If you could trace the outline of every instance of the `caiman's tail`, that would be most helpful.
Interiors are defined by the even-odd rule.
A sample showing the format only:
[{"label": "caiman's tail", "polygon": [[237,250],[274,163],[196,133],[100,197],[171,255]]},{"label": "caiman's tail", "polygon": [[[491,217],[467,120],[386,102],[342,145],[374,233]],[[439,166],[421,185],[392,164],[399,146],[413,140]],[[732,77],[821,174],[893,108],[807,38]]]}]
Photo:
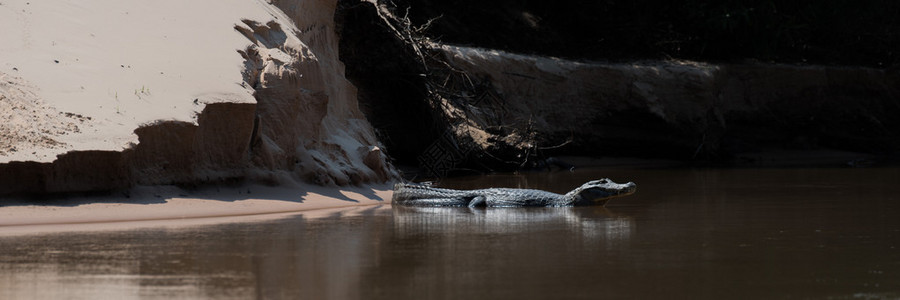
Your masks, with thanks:
[{"label": "caiman's tail", "polygon": [[411,183],[398,183],[394,185],[394,191],[392,199],[394,201],[401,201],[425,199],[444,199],[461,198],[468,195],[466,191],[448,189],[436,188],[424,185]]}]

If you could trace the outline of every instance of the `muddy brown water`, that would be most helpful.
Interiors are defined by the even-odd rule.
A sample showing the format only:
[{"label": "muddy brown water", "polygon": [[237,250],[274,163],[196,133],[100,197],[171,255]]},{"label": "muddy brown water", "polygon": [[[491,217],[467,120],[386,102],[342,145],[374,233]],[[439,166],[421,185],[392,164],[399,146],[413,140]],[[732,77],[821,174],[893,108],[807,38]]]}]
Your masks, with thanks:
[{"label": "muddy brown water", "polygon": [[820,169],[621,169],[478,176],[445,181],[444,186],[462,188],[493,186],[538,188],[563,192],[587,180],[602,177],[638,183],[637,194],[612,201],[605,207],[545,208],[410,208],[381,205],[313,217],[301,214],[275,220],[186,227],[133,229],[120,231],[49,233],[0,237],[0,299],[249,299],[595,299],[618,298],[682,299],[900,299],[900,168]]}]

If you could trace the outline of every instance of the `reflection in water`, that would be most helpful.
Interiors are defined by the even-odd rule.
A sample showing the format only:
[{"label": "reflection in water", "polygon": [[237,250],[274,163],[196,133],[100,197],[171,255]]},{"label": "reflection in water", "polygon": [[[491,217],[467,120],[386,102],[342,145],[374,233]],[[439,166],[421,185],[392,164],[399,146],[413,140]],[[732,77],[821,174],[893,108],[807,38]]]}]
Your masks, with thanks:
[{"label": "reflection in water", "polygon": [[[343,220],[340,213],[320,220],[301,217],[258,223],[240,223],[177,229],[152,229],[111,232],[53,234],[0,238],[0,299],[68,299],[193,298],[221,299],[278,298],[343,299],[362,298],[357,288],[347,288],[358,285],[360,261],[370,249],[360,245],[371,245],[380,235],[371,231],[350,229],[345,226],[331,226],[338,220]],[[385,208],[350,209],[349,219],[369,218],[375,211],[390,212]],[[374,230],[386,227],[374,219]]]},{"label": "reflection in water", "polygon": [[[531,255],[551,263],[563,255],[575,258],[579,252],[620,244],[629,237],[631,222],[628,217],[617,216],[602,207],[570,208],[479,209],[457,208],[419,208],[380,206],[363,210],[359,209],[315,219],[302,216],[263,223],[231,224],[178,229],[151,229],[111,232],[51,234],[3,238],[0,260],[0,299],[34,298],[59,299],[75,295],[81,299],[171,298],[294,298],[369,299],[378,297],[372,291],[390,292],[382,296],[398,295],[416,298],[423,290],[435,297],[492,294],[474,289],[459,290],[458,286],[490,284],[477,282],[479,277],[458,278],[457,285],[449,277],[456,272],[491,274],[502,277],[509,270],[501,265],[509,259],[535,260]],[[536,267],[531,263],[517,265],[525,271]],[[512,292],[516,287],[510,286],[496,291]],[[548,236],[555,236],[558,243],[547,243]]]},{"label": "reflection in water", "polygon": [[[60,234],[7,238],[3,240],[0,270],[0,299],[125,299],[139,297],[177,295],[181,297],[222,297],[216,290],[202,289],[207,285],[226,285],[240,280],[243,274],[236,274],[230,270],[214,271],[215,265],[202,266],[191,260],[189,252],[202,253],[206,250],[195,247],[185,240],[181,245],[153,245],[153,240],[168,234],[163,231],[137,231],[111,234]],[[186,274],[181,271],[185,265],[191,265],[200,272]],[[207,273],[202,269],[211,269]]]},{"label": "reflection in water", "polygon": [[[616,215],[602,207],[556,207],[488,208],[414,207],[395,206],[393,210],[393,231],[389,248],[380,259],[384,265],[365,276],[364,290],[377,289],[405,298],[482,299],[522,298],[523,294],[538,298],[551,298],[573,293],[573,285],[590,284],[596,281],[590,275],[600,270],[602,250],[627,242],[631,232],[631,221],[629,217]],[[382,277],[374,274],[390,274]]]},{"label": "reflection in water", "polygon": [[[609,207],[527,208],[435,208],[376,206],[294,216],[277,220],[172,228],[0,236],[0,299],[209,299],[285,298],[322,299],[550,299],[643,298],[900,298],[900,169],[767,169],[761,170],[622,170],[554,176],[555,188],[536,175],[479,177],[483,181],[528,183],[519,187],[564,190],[597,176],[640,182],[642,190],[632,196],[614,200]],[[446,185],[462,189],[473,183],[464,178]]]},{"label": "reflection in water", "polygon": [[[476,208],[454,207],[419,207],[395,206],[393,210],[395,234],[400,237],[422,234],[439,234],[443,236],[481,234],[526,234],[545,231],[552,228],[567,227],[567,233],[580,235],[585,241],[603,241],[611,243],[627,239],[631,231],[631,219],[624,216],[616,216],[603,206],[581,207],[536,207],[514,208]],[[460,228],[465,228],[468,232],[460,232]]]}]

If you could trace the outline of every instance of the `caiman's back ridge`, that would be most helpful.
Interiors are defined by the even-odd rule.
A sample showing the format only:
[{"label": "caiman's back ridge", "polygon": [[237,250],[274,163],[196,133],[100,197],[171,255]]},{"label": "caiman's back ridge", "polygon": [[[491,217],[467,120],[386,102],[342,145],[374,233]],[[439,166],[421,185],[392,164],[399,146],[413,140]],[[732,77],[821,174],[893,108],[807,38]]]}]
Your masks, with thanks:
[{"label": "caiman's back ridge", "polygon": [[419,206],[462,206],[475,207],[479,206],[496,207],[541,206],[604,205],[611,198],[629,195],[635,193],[636,185],[632,182],[619,184],[607,179],[602,179],[588,182],[564,195],[540,190],[508,188],[492,188],[473,190],[459,190],[439,188],[435,188],[419,184],[399,183],[394,186],[393,203],[400,205]]}]

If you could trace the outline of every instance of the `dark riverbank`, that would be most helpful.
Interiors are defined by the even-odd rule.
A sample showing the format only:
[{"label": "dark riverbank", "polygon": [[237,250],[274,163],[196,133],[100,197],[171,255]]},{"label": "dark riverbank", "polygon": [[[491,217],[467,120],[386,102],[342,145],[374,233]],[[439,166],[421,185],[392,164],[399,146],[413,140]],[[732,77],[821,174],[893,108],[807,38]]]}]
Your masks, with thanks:
[{"label": "dark riverbank", "polygon": [[[386,145],[389,155],[400,164],[417,165],[429,169],[513,170],[532,167],[553,156],[626,157],[675,160],[698,165],[767,165],[770,157],[795,157],[804,166],[821,153],[856,152],[866,165],[895,161],[900,149],[900,124],[895,116],[900,114],[900,74],[895,69],[841,55],[845,60],[809,59],[792,54],[793,48],[778,48],[780,60],[747,52],[730,52],[726,58],[703,52],[681,55],[657,55],[633,44],[618,42],[608,48],[622,52],[553,52],[585,50],[576,44],[575,25],[608,24],[616,19],[600,21],[563,6],[541,10],[530,4],[490,3],[487,8],[462,5],[456,8],[418,3],[407,11],[404,4],[379,8],[366,3],[350,5],[345,0],[336,13],[341,27],[341,60],[347,65],[347,76],[359,89],[360,105]],[[868,43],[883,61],[891,61],[892,22],[878,28],[888,44]],[[594,4],[598,14],[636,14],[619,4]],[[535,32],[521,28],[533,13],[548,24]],[[418,28],[439,12],[445,13],[426,29]],[[553,22],[571,13],[572,21],[564,26]],[[661,19],[657,22],[695,22],[699,20]],[[645,24],[633,34],[662,23]],[[562,40],[541,38],[557,33]],[[691,44],[712,42],[690,38]],[[476,47],[442,44],[447,41]],[[788,16],[800,8],[780,12]],[[371,48],[386,49],[379,52],[362,51]],[[862,35],[861,27],[848,28]],[[797,153],[812,153],[812,159]],[[858,18],[857,11],[845,12]],[[662,38],[657,35],[640,38]],[[864,5],[859,9],[874,10]]]}]

